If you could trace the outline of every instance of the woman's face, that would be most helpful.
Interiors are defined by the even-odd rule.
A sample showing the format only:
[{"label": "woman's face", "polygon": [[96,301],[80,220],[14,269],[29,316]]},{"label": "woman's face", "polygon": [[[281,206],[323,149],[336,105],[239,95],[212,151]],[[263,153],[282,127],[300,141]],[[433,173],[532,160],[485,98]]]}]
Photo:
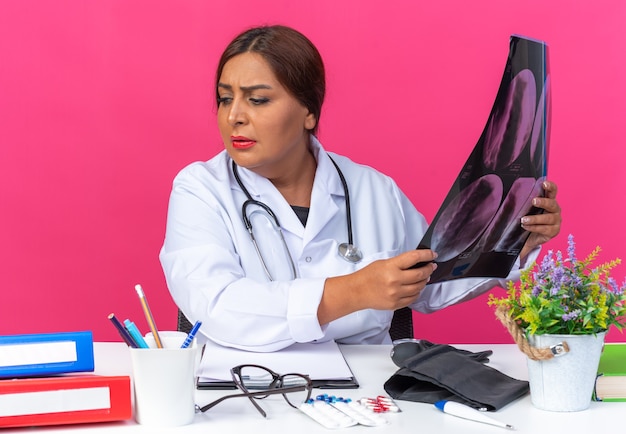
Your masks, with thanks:
[{"label": "woman's face", "polygon": [[287,168],[299,162],[308,151],[309,132],[315,125],[316,119],[306,108],[281,85],[266,61],[261,55],[249,52],[235,56],[225,64],[218,82],[218,126],[227,151],[237,164],[270,179],[279,176]]}]

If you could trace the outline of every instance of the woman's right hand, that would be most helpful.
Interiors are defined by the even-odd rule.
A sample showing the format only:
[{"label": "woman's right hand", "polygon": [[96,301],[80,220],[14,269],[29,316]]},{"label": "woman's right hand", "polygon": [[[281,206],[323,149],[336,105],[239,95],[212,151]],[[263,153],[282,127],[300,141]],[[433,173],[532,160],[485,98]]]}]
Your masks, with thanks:
[{"label": "woman's right hand", "polygon": [[[318,311],[318,319],[322,325],[356,311],[369,308],[384,310],[394,310],[408,305],[416,301],[429,280],[430,276],[437,266],[433,261],[438,257],[435,252],[425,249],[407,251],[395,257],[384,260],[378,260],[351,274],[328,278],[325,283],[324,292]],[[418,268],[412,268],[416,263],[425,262],[426,264]]]}]

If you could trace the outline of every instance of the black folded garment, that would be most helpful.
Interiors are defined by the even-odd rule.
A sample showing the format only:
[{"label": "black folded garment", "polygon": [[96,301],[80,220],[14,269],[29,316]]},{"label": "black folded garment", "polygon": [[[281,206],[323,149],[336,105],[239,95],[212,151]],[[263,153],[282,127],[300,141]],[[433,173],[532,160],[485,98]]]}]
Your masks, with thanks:
[{"label": "black folded garment", "polygon": [[474,353],[443,344],[435,344],[421,339],[421,341],[404,342],[394,345],[391,358],[400,369],[384,384],[385,390],[392,398],[417,402],[432,403],[442,400],[459,402],[480,410],[495,411],[528,393],[529,389],[528,382],[512,378],[485,364],[492,352],[488,351]]}]

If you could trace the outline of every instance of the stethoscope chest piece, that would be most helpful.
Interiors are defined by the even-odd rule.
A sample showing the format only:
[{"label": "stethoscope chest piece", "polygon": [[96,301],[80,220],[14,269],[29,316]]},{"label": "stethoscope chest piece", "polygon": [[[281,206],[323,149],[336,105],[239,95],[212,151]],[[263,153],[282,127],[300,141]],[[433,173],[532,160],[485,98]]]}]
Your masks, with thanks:
[{"label": "stethoscope chest piece", "polygon": [[352,263],[358,263],[363,259],[363,255],[359,248],[349,243],[341,243],[338,247],[338,251],[340,256],[345,260]]}]

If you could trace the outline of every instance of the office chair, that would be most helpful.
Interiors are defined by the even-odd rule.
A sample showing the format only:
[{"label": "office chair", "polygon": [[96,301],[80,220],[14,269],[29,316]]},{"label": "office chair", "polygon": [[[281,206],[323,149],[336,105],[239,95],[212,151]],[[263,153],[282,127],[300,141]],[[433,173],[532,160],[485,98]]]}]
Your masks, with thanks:
[{"label": "office chair", "polygon": [[400,339],[410,338],[414,338],[413,322],[412,309],[408,307],[404,307],[394,311],[394,314],[391,323],[389,333],[392,341]]},{"label": "office chair", "polygon": [[180,309],[178,309],[177,328],[177,330],[182,332],[189,333],[193,327],[191,323],[185,316]]},{"label": "office chair", "polygon": [[[405,338],[413,338],[414,336],[412,315],[412,311],[409,307],[405,307],[396,310],[394,313],[389,331],[392,341],[395,340]],[[180,309],[178,311],[177,330],[187,333],[191,330],[192,326],[191,322],[187,319]]]}]

